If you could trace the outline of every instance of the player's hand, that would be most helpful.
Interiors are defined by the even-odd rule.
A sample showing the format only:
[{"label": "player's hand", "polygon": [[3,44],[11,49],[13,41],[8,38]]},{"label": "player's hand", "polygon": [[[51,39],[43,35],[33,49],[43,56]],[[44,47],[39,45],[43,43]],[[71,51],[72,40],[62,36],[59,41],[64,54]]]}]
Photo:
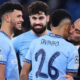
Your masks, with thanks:
[{"label": "player's hand", "polygon": [[67,79],[65,80],[74,80],[72,76],[68,75],[63,75],[61,76]]}]

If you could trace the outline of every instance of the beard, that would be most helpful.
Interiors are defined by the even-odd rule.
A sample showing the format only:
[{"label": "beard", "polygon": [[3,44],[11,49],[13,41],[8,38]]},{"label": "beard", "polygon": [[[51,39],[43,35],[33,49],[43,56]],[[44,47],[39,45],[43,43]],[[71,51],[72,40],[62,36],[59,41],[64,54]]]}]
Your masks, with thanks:
[{"label": "beard", "polygon": [[[38,35],[43,33],[46,29],[46,25],[44,26],[40,24],[34,24],[31,28],[34,32],[35,33]],[[34,28],[37,26],[43,26],[40,28]]]},{"label": "beard", "polygon": [[15,36],[16,36],[22,33],[22,29],[20,30],[19,30],[14,27],[13,29],[14,35]]},{"label": "beard", "polygon": [[75,45],[79,45],[80,43],[80,41],[69,40],[71,41],[68,41]]},{"label": "beard", "polygon": [[68,41],[75,45],[76,45],[80,44],[80,39],[75,38],[77,39],[76,40],[73,38],[68,38]]}]

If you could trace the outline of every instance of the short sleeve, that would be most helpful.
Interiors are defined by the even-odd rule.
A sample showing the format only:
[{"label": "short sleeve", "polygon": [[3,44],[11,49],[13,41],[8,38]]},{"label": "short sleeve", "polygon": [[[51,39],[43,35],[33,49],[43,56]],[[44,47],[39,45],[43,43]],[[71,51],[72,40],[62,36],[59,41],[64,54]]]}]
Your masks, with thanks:
[{"label": "short sleeve", "polygon": [[28,50],[26,54],[24,62],[27,62],[31,64],[32,62],[32,57],[34,50],[35,45],[33,44],[35,44],[35,40],[33,40],[30,45]]},{"label": "short sleeve", "polygon": [[67,68],[67,72],[77,72],[78,71],[79,63],[79,57],[77,48],[75,46],[71,48],[68,56],[68,63]]}]

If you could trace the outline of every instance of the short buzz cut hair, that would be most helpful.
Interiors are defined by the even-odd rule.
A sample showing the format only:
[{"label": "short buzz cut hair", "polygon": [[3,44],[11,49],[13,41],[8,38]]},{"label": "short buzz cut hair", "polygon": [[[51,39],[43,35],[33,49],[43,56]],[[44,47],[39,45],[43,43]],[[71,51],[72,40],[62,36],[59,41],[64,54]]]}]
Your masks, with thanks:
[{"label": "short buzz cut hair", "polygon": [[28,13],[29,15],[38,14],[40,13],[40,11],[45,13],[45,15],[48,15],[49,13],[49,9],[48,5],[44,2],[40,1],[34,1],[36,2],[32,2],[28,7]]},{"label": "short buzz cut hair", "polygon": [[2,17],[5,13],[12,12],[16,9],[17,10],[21,10],[23,13],[23,7],[19,2],[15,2],[7,1],[9,2],[4,2],[0,7],[0,17]]},{"label": "short buzz cut hair", "polygon": [[71,22],[72,18],[71,16],[66,10],[62,9],[58,9],[54,11],[51,15],[50,19],[50,23],[55,27],[59,26],[60,23],[65,20],[70,20]]}]

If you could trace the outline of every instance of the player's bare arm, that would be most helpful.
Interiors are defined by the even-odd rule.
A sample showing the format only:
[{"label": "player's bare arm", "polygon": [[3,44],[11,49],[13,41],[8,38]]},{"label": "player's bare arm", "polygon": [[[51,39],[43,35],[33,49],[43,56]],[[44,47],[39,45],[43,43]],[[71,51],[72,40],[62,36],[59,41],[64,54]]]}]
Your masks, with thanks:
[{"label": "player's bare arm", "polygon": [[26,62],[25,62],[21,71],[20,78],[20,80],[28,80],[28,75],[31,69],[31,64],[30,64]]},{"label": "player's bare arm", "polygon": [[68,73],[67,75],[63,75],[61,76],[67,79],[65,80],[74,80],[74,78],[72,78],[78,74],[76,73]]},{"label": "player's bare arm", "polygon": [[5,80],[5,65],[4,64],[0,64],[0,80]]}]

